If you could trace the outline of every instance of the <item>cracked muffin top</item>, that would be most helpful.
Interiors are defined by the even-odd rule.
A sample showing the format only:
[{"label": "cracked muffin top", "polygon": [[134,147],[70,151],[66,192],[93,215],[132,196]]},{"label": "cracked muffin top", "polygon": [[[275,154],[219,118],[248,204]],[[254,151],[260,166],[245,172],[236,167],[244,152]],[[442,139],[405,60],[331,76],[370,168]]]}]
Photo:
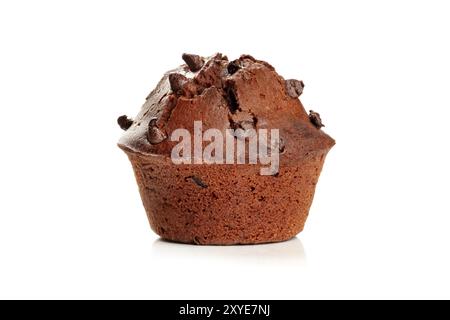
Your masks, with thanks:
[{"label": "cracked muffin top", "polygon": [[154,90],[150,93],[137,116],[133,119],[123,116],[119,117],[118,123],[125,132],[117,144],[126,151],[146,154],[170,156],[172,148],[178,142],[170,140],[171,133],[176,129],[183,128],[194,134],[194,121],[202,121],[203,131],[212,128],[224,131],[228,129],[279,129],[280,139],[280,162],[297,161],[325,153],[334,145],[335,141],[321,130],[322,124],[319,114],[312,111],[307,113],[299,99],[304,87],[303,82],[295,79],[286,80],[278,74],[272,66],[266,62],[256,59],[249,55],[243,55],[238,59],[231,61],[223,55],[219,53],[207,58],[189,54],[182,54],[185,63],[175,69],[166,72]]}]

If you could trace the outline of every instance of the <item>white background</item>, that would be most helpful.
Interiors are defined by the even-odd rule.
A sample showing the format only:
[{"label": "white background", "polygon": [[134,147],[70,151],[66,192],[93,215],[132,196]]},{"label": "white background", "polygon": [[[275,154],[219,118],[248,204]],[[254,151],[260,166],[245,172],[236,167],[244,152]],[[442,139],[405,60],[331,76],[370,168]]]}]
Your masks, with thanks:
[{"label": "white background", "polygon": [[[450,25],[448,1],[169,1],[1,1],[0,6],[0,131],[1,135],[0,182],[0,298],[288,298],[450,298],[449,136],[450,94]],[[115,118],[124,113],[134,116],[163,72],[180,64],[183,51],[208,55],[220,51],[234,59],[244,52],[271,62],[284,77],[303,79],[307,85],[301,98],[306,107],[320,112],[328,133],[338,141],[327,158],[305,231],[292,241],[271,245],[235,247],[199,247],[161,242],[150,230],[128,159],[115,145],[121,133]]]}]

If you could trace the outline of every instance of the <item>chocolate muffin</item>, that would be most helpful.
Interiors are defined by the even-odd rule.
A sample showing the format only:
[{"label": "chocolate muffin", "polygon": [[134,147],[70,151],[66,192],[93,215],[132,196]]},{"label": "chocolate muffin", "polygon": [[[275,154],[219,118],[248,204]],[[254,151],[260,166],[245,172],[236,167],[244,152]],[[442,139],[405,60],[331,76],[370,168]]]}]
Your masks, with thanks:
[{"label": "chocolate muffin", "polygon": [[[226,56],[219,53],[207,58],[183,53],[184,64],[166,73],[155,88],[148,96],[138,115],[133,119],[123,116],[119,117],[118,123],[125,132],[118,144],[130,159],[151,228],[164,239],[185,243],[206,244],[254,244],[288,240],[302,231],[312,202],[315,189],[326,155],[336,142],[322,131],[323,124],[319,114],[313,111],[307,113],[299,99],[305,86],[302,81],[282,78],[269,63],[245,55],[230,62]],[[245,141],[244,163],[224,161],[202,162],[198,155],[181,163],[174,163],[174,150],[181,140],[179,135],[173,139],[176,132],[180,129],[194,137],[187,144],[194,145],[200,122],[200,147],[204,150],[213,139],[206,141],[202,133],[214,128],[216,134],[234,132],[232,144]],[[250,163],[249,136],[242,136],[242,132],[270,132],[271,137],[276,136],[275,129],[280,139],[268,141],[268,154],[279,154],[279,167],[268,169],[267,162]],[[228,144],[222,143],[219,148],[225,148]]]}]

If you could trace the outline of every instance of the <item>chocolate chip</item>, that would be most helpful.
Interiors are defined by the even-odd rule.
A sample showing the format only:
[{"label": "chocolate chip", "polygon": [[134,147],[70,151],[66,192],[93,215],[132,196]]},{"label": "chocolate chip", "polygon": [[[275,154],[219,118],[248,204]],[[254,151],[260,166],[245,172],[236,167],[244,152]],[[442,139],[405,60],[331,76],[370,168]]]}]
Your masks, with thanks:
[{"label": "chocolate chip", "polygon": [[185,181],[189,180],[193,181],[196,185],[202,188],[206,188],[209,186],[199,178],[196,176],[189,176],[185,178]]},{"label": "chocolate chip", "polygon": [[156,124],[157,118],[154,118],[150,119],[148,127],[147,136],[148,141],[152,144],[156,144],[160,143],[165,140],[167,136],[162,130],[158,128]]},{"label": "chocolate chip", "polygon": [[198,55],[192,54],[183,53],[182,58],[188,66],[191,71],[194,72],[195,72],[201,69],[204,63],[204,62],[203,58]]},{"label": "chocolate chip", "polygon": [[126,130],[128,130],[131,126],[133,124],[133,120],[129,118],[125,115],[121,115],[117,120],[117,122],[121,129]]},{"label": "chocolate chip", "polygon": [[323,124],[319,113],[315,112],[312,110],[310,110],[309,113],[309,118],[311,122],[315,127],[319,129],[324,126]]},{"label": "chocolate chip", "polygon": [[288,95],[292,98],[298,98],[302,93],[305,86],[303,82],[295,79],[289,79],[285,81],[286,90]]},{"label": "chocolate chip", "polygon": [[241,68],[238,62],[238,60],[233,60],[235,61],[231,61],[227,66],[227,70],[230,75],[234,74],[236,72]]},{"label": "chocolate chip", "polygon": [[241,55],[239,59],[242,60],[243,60],[247,59],[252,61],[255,62],[257,61],[254,57],[248,54],[244,54],[242,55]]},{"label": "chocolate chip", "polygon": [[155,127],[157,126],[157,122],[158,118],[154,117],[152,117],[151,119],[150,117],[149,124],[149,128],[150,126]]},{"label": "chocolate chip", "polygon": [[171,89],[174,93],[178,95],[182,95],[183,90],[183,86],[188,82],[188,79],[184,76],[178,73],[171,73],[168,77]]}]

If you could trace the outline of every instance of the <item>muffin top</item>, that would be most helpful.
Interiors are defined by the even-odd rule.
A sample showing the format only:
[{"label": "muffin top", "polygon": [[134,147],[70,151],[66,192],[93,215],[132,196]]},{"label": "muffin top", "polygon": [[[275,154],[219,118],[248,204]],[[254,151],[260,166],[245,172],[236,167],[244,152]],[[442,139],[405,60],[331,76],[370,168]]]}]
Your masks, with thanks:
[{"label": "muffin top", "polygon": [[304,87],[303,82],[295,79],[286,80],[278,74],[272,66],[266,62],[256,59],[249,55],[243,55],[238,59],[230,61],[223,55],[218,53],[210,57],[206,58],[190,54],[183,54],[184,64],[175,69],[166,72],[154,90],[150,93],[137,116],[133,119],[123,116],[119,117],[118,123],[125,132],[117,144],[127,152],[169,156],[173,147],[178,142],[173,142],[169,138],[174,130],[182,128],[194,133],[194,121],[202,121],[203,130],[213,128],[222,131],[229,129],[279,129],[281,161],[300,161],[311,156],[326,152],[335,144],[334,140],[321,130],[323,126],[319,114],[312,111],[307,113],[299,99]]}]

